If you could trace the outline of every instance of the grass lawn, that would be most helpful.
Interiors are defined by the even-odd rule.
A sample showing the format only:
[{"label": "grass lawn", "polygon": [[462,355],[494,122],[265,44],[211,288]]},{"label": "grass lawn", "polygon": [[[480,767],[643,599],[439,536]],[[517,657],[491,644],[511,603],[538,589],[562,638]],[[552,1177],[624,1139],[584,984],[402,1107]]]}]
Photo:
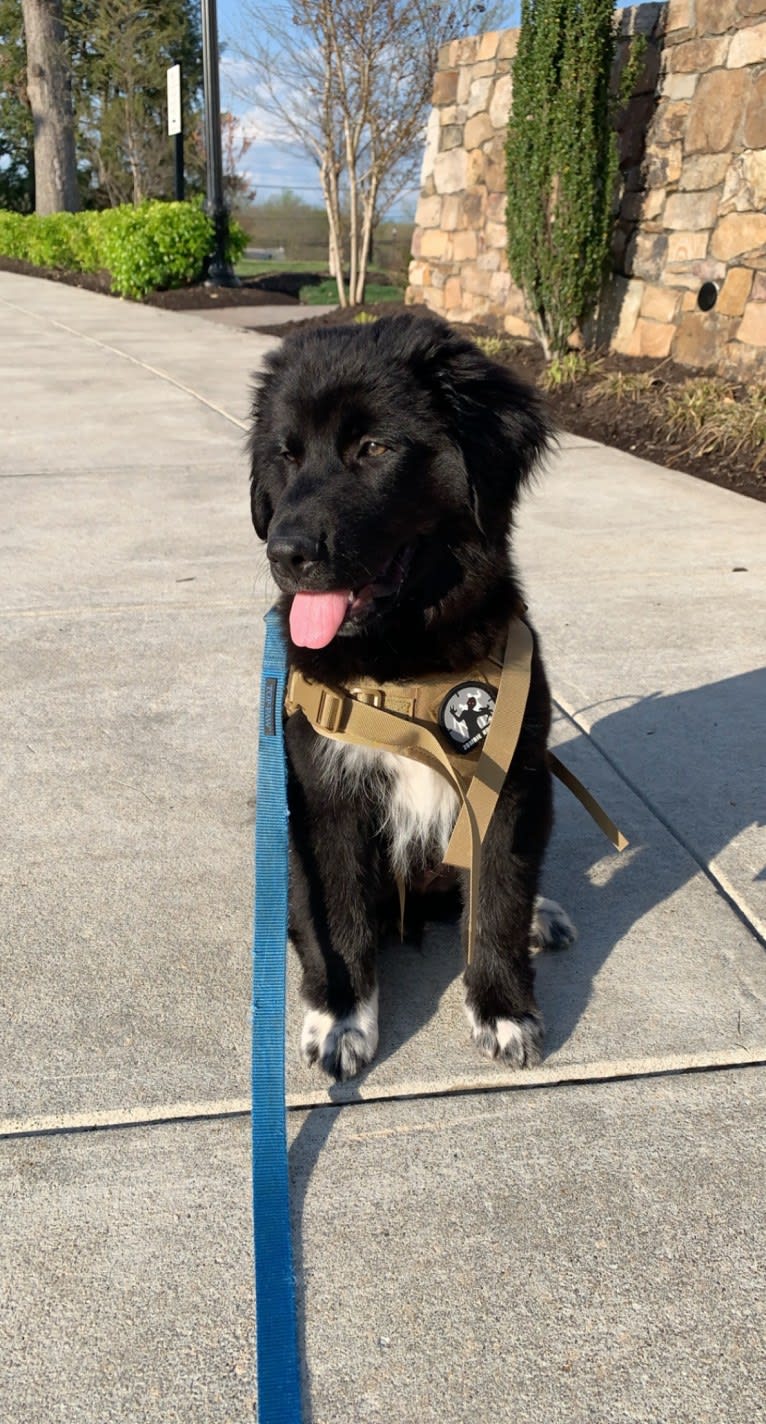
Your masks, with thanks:
[{"label": "grass lawn", "polygon": [[[324,264],[307,260],[285,261],[276,259],[259,261],[242,258],[234,267],[239,277],[250,277],[283,273],[320,273]],[[337,286],[335,280],[327,276],[321,283],[300,288],[300,302],[310,305],[329,305],[338,303]],[[391,301],[402,302],[405,288],[396,285],[368,283],[364,299],[369,302]]]},{"label": "grass lawn", "polygon": [[[328,279],[317,285],[301,288],[300,299],[303,303],[310,305],[319,304],[337,304],[338,300],[337,285],[334,279]],[[379,285],[368,282],[365,293],[365,301],[373,303],[387,301],[402,302],[404,297],[404,288],[392,285]]]}]

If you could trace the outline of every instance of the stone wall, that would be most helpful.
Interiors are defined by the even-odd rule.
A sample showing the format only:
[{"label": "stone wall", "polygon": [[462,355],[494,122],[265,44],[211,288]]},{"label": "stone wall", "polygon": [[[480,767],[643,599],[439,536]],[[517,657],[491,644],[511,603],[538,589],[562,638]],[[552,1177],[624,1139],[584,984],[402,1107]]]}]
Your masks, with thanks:
[{"label": "stone wall", "polygon": [[[740,374],[766,363],[766,0],[669,0],[664,4],[646,4],[621,12],[617,66],[623,64],[630,35],[641,32],[647,39],[646,61],[633,97],[619,122],[622,191],[614,236],[614,275],[604,296],[595,331],[596,338],[627,354],[676,359],[679,363]],[[504,143],[511,98],[511,69],[519,32],[507,31],[453,41],[442,49],[434,87],[406,300],[423,303],[455,322],[479,321],[517,337],[531,335],[522,298],[507,269]],[[705,283],[716,304],[705,312],[697,304]]]}]

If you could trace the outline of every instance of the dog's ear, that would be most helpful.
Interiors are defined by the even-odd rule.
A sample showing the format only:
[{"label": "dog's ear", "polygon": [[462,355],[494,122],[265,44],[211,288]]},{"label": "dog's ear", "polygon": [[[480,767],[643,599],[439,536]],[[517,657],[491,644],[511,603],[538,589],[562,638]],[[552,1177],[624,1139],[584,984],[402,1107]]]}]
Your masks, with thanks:
[{"label": "dog's ear", "polygon": [[510,511],[516,501],[520,490],[549,445],[552,433],[541,396],[504,366],[487,358],[479,348],[438,323],[438,335],[431,341],[428,362],[433,383],[452,434],[461,451],[468,476],[472,505],[480,528],[487,535],[501,526],[504,535]]},{"label": "dog's ear", "polygon": [[273,515],[273,506],[270,498],[263,485],[262,481],[257,478],[255,474],[251,472],[251,484],[250,497],[252,521],[258,536],[261,540],[266,540],[271,519]]},{"label": "dog's ear", "polygon": [[263,371],[257,377],[252,389],[250,433],[248,439],[248,450],[250,461],[250,499],[252,520],[258,537],[265,541],[273,514],[273,502],[268,487],[268,476],[271,462],[272,442],[269,436],[269,424],[273,391],[279,362],[277,353],[268,353]]}]

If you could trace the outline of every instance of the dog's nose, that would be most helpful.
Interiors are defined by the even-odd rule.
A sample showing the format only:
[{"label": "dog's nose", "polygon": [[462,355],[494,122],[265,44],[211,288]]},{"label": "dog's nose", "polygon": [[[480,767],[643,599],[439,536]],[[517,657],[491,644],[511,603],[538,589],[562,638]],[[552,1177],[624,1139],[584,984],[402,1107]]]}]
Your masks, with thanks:
[{"label": "dog's nose", "polygon": [[287,573],[296,574],[305,573],[310,565],[318,561],[321,556],[321,541],[300,530],[287,528],[275,532],[269,537],[266,550],[269,561]]}]

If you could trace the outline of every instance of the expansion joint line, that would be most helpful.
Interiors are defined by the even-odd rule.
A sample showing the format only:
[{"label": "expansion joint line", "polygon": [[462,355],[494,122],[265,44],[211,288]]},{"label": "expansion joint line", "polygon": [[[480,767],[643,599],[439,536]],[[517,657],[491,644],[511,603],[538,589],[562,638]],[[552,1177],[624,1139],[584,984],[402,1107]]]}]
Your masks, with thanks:
[{"label": "expansion joint line", "polygon": [[[741,1047],[698,1053],[660,1055],[649,1059],[600,1061],[578,1065],[544,1066],[498,1080],[497,1075],[478,1076],[472,1080],[425,1084],[416,1082],[355,1088],[350,1083],[287,1094],[288,1114],[409,1102],[428,1102],[445,1098],[494,1097],[521,1093],[615,1084],[766,1068],[763,1051]],[[241,1119],[248,1121],[251,1115],[251,1098],[225,1100],[190,1101],[144,1106],[0,1119],[0,1141],[160,1127]]]},{"label": "expansion joint line", "polygon": [[561,713],[589,740],[614,772],[671,836],[687,853],[721,896],[725,899],[756,940],[766,949],[766,925],[754,916],[724,872],[713,861],[707,862],[695,847],[652,801],[641,786],[635,783],[632,779],[601,744],[593,730],[575,709],[569,707],[559,694],[555,694],[552,700]]},{"label": "expansion joint line", "polygon": [[0,298],[3,305],[74,336],[103,350],[123,359],[156,376],[192,398],[243,431],[250,429],[247,422],[241,420],[166,371],[140,359],[119,348],[76,329],[52,317],[30,311],[4,298]]}]

